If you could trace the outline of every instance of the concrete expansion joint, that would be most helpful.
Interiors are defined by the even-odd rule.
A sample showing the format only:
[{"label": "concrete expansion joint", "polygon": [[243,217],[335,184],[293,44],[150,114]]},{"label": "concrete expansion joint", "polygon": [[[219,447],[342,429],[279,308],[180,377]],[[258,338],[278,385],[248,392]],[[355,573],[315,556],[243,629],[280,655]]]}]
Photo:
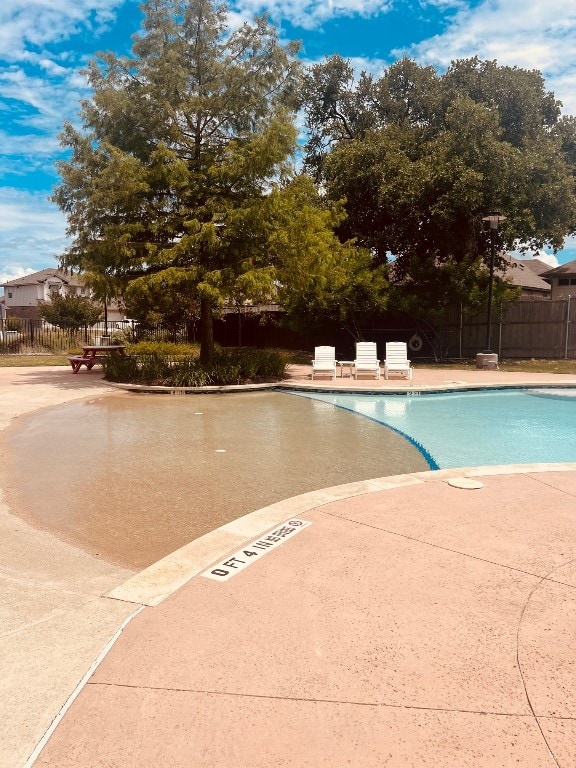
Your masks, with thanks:
[{"label": "concrete expansion joint", "polygon": [[548,487],[555,492],[559,492],[564,494],[572,498],[576,498],[576,493],[564,488],[559,488],[553,485],[545,480],[545,473],[540,474],[540,473],[537,475],[531,475],[532,479],[541,484]]},{"label": "concrete expansion joint", "polygon": [[[64,616],[73,616],[78,610],[107,597],[105,595],[99,595],[78,603],[70,608],[53,610],[49,613],[35,620],[24,624],[20,624],[17,628],[4,632],[0,633],[0,639],[19,635],[28,631],[34,628],[53,621]],[[74,591],[60,590],[53,590],[58,594],[71,595],[75,595]]]},{"label": "concrete expansion joint", "polygon": [[121,635],[125,627],[142,611],[144,606],[138,608],[123,621],[92,663],[51,723],[49,727],[36,745],[34,749],[22,767],[23,768],[32,768],[40,754],[69,709],[81,692],[89,682],[89,680],[108,654],[117,640]]},{"label": "concrete expansion joint", "polygon": [[[495,566],[507,570],[525,575],[538,580],[538,584],[535,588],[542,582],[550,582],[566,586],[572,589],[576,589],[575,585],[551,578],[547,575],[543,576],[540,574],[499,562],[448,547],[400,532],[389,529],[381,528],[375,525],[351,518],[346,517],[338,513],[328,512],[324,510],[324,513],[338,519],[343,520],[387,534],[408,540],[422,545],[454,554],[458,556]],[[576,560],[570,560],[555,567],[551,573],[575,561]]]},{"label": "concrete expansion joint", "polygon": [[576,558],[571,559],[553,568],[546,574],[539,579],[538,583],[534,585],[527,597],[522,608],[518,622],[516,634],[516,662],[523,688],[526,700],[541,737],[551,757],[559,768],[561,767],[551,746],[548,738],[540,722],[540,717],[535,710],[529,691],[529,687],[521,658],[521,653],[523,649],[521,641],[521,636],[522,628],[528,607],[531,603],[534,596],[547,581],[556,581],[550,578],[553,573],[575,562]]},{"label": "concrete expansion joint", "polygon": [[532,719],[533,715],[527,712],[511,712],[485,709],[441,707],[412,704],[400,704],[378,701],[365,701],[353,699],[339,699],[301,696],[279,695],[210,689],[202,689],[186,687],[141,685],[122,683],[114,683],[103,681],[89,681],[90,686],[111,688],[194,694],[201,695],[280,701],[289,701],[309,703],[344,705],[351,706],[423,711],[428,712],[440,712],[450,714],[469,714]]},{"label": "concrete expansion joint", "polygon": [[[337,516],[329,508],[333,503],[356,497],[367,497],[375,493],[433,482],[446,484],[448,480],[455,478],[463,479],[515,474],[522,474],[531,480],[538,473],[576,470],[576,463],[559,464],[497,465],[425,471],[382,477],[325,488],[309,492],[277,502],[236,519],[193,541],[135,574],[125,582],[109,592],[106,597],[139,606],[156,606],[194,577],[210,566],[288,518],[320,511],[331,516]],[[462,556],[474,558],[471,554],[454,550],[390,530],[385,532],[457,554]],[[487,560],[488,563],[518,571],[539,579],[539,575]],[[359,522],[349,518],[349,522]]]}]

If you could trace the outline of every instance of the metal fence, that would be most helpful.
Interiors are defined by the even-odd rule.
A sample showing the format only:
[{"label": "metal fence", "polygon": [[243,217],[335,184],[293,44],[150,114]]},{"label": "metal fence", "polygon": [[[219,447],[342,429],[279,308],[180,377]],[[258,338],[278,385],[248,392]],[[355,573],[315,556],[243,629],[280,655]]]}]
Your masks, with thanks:
[{"label": "metal fence", "polygon": [[[135,326],[120,323],[98,324],[75,331],[68,331],[49,325],[38,320],[20,319],[9,324],[10,329],[0,329],[0,354],[65,354],[85,344],[100,344],[105,337],[117,338],[125,342],[136,340],[137,330]],[[154,336],[154,331],[150,330],[151,335]]]}]

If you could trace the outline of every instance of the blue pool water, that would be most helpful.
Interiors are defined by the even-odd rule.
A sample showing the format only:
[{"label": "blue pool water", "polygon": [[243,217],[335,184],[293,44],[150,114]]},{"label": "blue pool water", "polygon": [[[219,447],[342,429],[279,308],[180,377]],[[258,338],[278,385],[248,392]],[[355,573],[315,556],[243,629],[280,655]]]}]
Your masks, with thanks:
[{"label": "blue pool water", "polygon": [[309,393],[303,395],[352,411],[383,424],[403,434],[420,449],[433,469],[440,468],[539,462],[576,462],[576,390],[515,389],[402,395]]}]

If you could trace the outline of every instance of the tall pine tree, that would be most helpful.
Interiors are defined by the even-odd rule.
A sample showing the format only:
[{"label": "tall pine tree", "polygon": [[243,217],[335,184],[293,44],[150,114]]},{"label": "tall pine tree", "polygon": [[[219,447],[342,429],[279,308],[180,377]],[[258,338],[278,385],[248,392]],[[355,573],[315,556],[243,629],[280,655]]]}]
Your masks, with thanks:
[{"label": "tall pine tree", "polygon": [[82,130],[66,124],[61,141],[71,152],[71,158],[58,164],[61,179],[52,197],[67,215],[72,245],[61,258],[62,266],[83,270],[98,293],[123,295],[132,306],[165,306],[171,299],[201,310],[201,361],[209,363],[213,354],[213,308],[230,298],[261,300],[289,287],[291,271],[307,291],[312,283],[324,281],[341,247],[331,230],[338,220],[338,209],[325,209],[312,184],[294,175],[291,165],[297,134],[294,124],[294,95],[298,81],[297,44],[279,45],[275,31],[264,16],[231,32],[227,29],[227,9],[208,0],[150,0],[142,6],[145,16],[143,34],[136,36],[130,57],[102,53],[90,65],[87,75],[94,95],[81,106]]}]

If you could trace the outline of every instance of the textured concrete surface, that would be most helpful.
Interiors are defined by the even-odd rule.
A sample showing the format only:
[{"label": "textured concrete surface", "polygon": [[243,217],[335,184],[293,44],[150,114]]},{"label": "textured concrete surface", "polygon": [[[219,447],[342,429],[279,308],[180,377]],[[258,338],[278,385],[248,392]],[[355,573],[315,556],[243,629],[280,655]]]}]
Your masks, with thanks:
[{"label": "textured concrete surface", "polygon": [[[528,768],[576,765],[576,668],[572,649],[576,616],[576,465],[472,468],[375,479],[298,496],[232,522],[136,575],[107,565],[31,527],[0,506],[2,612],[2,656],[0,766],[119,766],[357,766],[524,766]],[[95,373],[73,376],[61,369],[0,369],[0,425],[30,410],[111,391]],[[204,578],[202,572],[295,515],[313,523],[225,582]],[[576,377],[550,377],[454,370],[415,373],[418,386],[443,386],[441,378],[489,383],[576,383]],[[479,479],[483,487],[474,490],[451,487],[446,481],[462,476]],[[306,371],[292,371],[305,384]]]},{"label": "textured concrete surface", "polygon": [[292,512],[313,524],[224,583],[198,575],[156,606],[147,608],[130,623],[86,685],[37,760],[37,766],[268,766],[272,765],[333,766],[572,766],[576,705],[576,661],[571,649],[576,616],[576,471],[478,475],[484,487],[467,491],[447,485],[451,473],[425,473],[406,484],[321,503],[302,514],[301,504]]},{"label": "textured concrete surface", "polygon": [[[0,496],[0,655],[2,671],[0,678],[0,768],[16,768],[24,763],[99,654],[136,607],[106,598],[105,593],[128,578],[132,572],[102,562],[29,525],[10,511]],[[72,400],[104,395],[112,390],[103,384],[101,376],[72,376],[70,369],[55,368],[0,368],[0,429],[4,429],[24,414]]]}]

